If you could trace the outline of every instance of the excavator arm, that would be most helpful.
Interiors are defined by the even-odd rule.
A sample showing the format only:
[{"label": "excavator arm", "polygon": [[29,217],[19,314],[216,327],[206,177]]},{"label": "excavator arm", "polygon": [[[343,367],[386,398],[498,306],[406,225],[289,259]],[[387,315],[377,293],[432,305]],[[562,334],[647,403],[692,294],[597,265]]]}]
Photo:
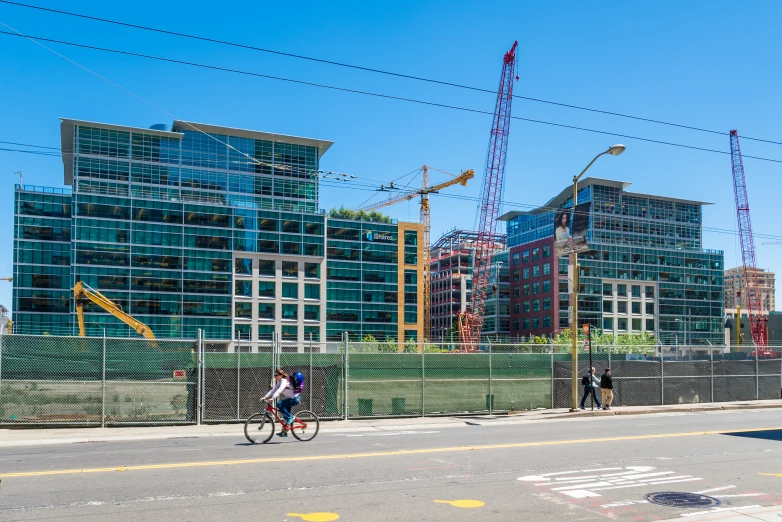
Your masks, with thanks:
[{"label": "excavator arm", "polygon": [[99,292],[92,289],[88,286],[79,281],[74,287],[74,295],[80,336],[85,336],[85,331],[83,307],[85,298],[98,306],[132,328],[140,335],[148,339],[156,338],[149,327],[123,311],[121,307],[117,305]]}]

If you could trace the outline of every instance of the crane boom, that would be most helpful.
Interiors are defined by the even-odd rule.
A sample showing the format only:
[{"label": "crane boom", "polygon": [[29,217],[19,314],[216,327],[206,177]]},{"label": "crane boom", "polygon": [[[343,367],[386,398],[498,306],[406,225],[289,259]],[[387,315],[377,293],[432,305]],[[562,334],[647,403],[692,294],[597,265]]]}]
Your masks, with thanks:
[{"label": "crane boom", "polygon": [[74,295],[80,336],[84,338],[85,334],[84,316],[83,309],[84,300],[87,299],[132,328],[140,335],[148,339],[156,338],[149,327],[123,311],[121,307],[113,302],[102,294],[79,281],[74,285]]},{"label": "crane boom", "polygon": [[490,282],[490,275],[494,246],[493,239],[496,234],[503,187],[509,135],[514,79],[519,79],[515,75],[517,40],[504,56],[501,77],[497,97],[484,173],[478,220],[478,237],[476,242],[473,263],[472,290],[471,299],[467,309],[459,318],[460,339],[465,349],[470,350],[477,348],[479,342],[484,320],[485,308]]},{"label": "crane boom", "polygon": [[421,202],[420,219],[424,228],[424,239],[423,282],[422,280],[424,301],[422,304],[423,312],[424,340],[428,341],[431,337],[431,312],[430,307],[431,293],[430,282],[431,278],[430,251],[430,234],[431,230],[430,215],[429,195],[445,188],[458,184],[466,186],[468,180],[474,178],[474,170],[470,169],[463,172],[458,176],[450,180],[428,187],[428,173],[429,167],[425,165],[422,169],[423,175],[423,183],[422,188],[402,193],[383,201],[364,207],[364,210],[373,210],[389,206],[402,201],[407,201],[419,195],[421,196]]},{"label": "crane boom", "polygon": [[737,130],[730,130],[731,156],[733,183],[743,267],[751,335],[754,342],[757,346],[767,346],[767,333],[762,315],[760,293],[756,262],[754,238],[751,225],[750,212],[743,162]]},{"label": "crane boom", "polygon": [[470,169],[463,172],[458,176],[445,182],[429,187],[424,187],[420,189],[416,189],[399,194],[386,200],[363,207],[363,210],[370,211],[389,206],[402,201],[406,201],[415,198],[416,196],[434,193],[442,189],[458,184],[466,186],[468,180],[474,178],[474,170]]}]

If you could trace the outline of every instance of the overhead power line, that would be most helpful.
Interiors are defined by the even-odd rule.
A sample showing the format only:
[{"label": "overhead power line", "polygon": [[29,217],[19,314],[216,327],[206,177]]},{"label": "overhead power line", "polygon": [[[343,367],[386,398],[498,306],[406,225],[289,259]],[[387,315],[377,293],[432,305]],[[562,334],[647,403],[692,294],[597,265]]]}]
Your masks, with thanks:
[{"label": "overhead power line", "polygon": [[[318,83],[230,68],[151,55],[101,47],[54,39],[5,31],[0,31],[2,35],[26,38],[33,41],[40,41],[147,59],[206,69],[303,85],[331,90],[423,105],[485,115],[493,115],[488,111],[417,99]],[[680,148],[724,155],[729,155],[731,152],[707,148],[608,131],[588,128],[516,116],[511,116],[512,119],[543,125],[617,137]],[[744,155],[744,159],[753,159],[782,164],[782,160],[756,156]]]},{"label": "overhead power line", "polygon": [[[434,84],[496,95],[495,90],[418,76],[362,66],[287,52],[203,36],[147,26],[67,11],[6,0],[0,0],[1,3],[105,23],[179,37],[255,51],[357,70]],[[515,94],[513,98],[544,104],[646,122],[717,135],[727,135],[727,132],[649,118],[577,105]],[[782,142],[768,139],[742,136],[743,139],[778,145],[782,145]]]}]

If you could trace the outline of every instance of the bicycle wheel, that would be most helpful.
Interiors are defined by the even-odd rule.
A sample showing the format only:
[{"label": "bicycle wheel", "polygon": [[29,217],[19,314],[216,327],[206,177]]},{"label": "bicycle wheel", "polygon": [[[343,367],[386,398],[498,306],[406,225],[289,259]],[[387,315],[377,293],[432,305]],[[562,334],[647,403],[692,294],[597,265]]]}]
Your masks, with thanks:
[{"label": "bicycle wheel", "polygon": [[268,412],[262,412],[251,416],[247,420],[244,427],[244,432],[247,439],[253,444],[262,444],[268,442],[274,434],[274,420]]},{"label": "bicycle wheel", "polygon": [[319,418],[313,412],[306,410],[296,413],[291,431],[294,437],[300,441],[310,441],[316,436],[319,430]]}]

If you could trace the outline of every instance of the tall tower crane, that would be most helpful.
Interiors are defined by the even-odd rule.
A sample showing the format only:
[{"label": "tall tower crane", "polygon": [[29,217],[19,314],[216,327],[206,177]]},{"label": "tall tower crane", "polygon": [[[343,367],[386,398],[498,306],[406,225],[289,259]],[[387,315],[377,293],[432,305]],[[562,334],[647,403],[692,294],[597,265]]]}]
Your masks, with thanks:
[{"label": "tall tower crane", "polygon": [[730,138],[733,184],[742,257],[742,263],[746,288],[747,310],[749,316],[751,336],[755,344],[760,347],[765,347],[767,343],[767,334],[766,325],[762,313],[756,262],[754,238],[751,225],[750,212],[743,163],[737,130],[730,130]]},{"label": "tall tower crane", "polygon": [[[424,227],[424,235],[423,239],[425,255],[423,260],[423,312],[424,340],[428,341],[431,337],[430,298],[431,293],[430,282],[431,278],[430,253],[430,212],[429,195],[447,187],[458,184],[466,186],[468,180],[474,178],[474,170],[470,169],[463,172],[458,176],[445,182],[430,187],[428,173],[430,167],[424,165],[421,169],[423,175],[422,188],[400,193],[384,201],[363,207],[368,211],[386,207],[402,201],[408,201],[420,195],[420,219]],[[381,190],[387,190],[385,186],[381,186]]]},{"label": "tall tower crane", "polygon": [[507,154],[514,80],[518,80],[514,73],[517,62],[516,54],[517,40],[504,56],[501,76],[498,91],[483,179],[478,221],[478,236],[475,246],[473,268],[471,300],[466,311],[459,318],[460,339],[465,349],[475,349],[479,342],[484,320],[485,304],[489,288],[491,264],[494,244],[492,240],[496,234],[504,181],[504,176]]}]

